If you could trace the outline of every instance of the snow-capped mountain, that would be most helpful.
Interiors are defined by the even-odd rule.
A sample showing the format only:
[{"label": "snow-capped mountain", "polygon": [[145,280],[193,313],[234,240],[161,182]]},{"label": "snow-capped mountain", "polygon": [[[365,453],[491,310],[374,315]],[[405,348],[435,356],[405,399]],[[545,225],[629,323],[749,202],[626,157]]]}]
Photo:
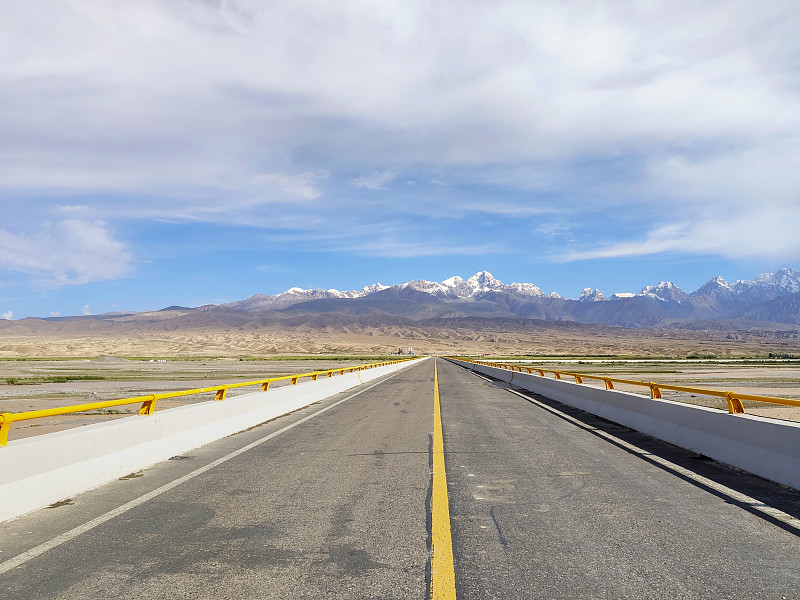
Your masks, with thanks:
[{"label": "snow-capped mountain", "polygon": [[737,293],[731,285],[721,276],[715,276],[697,290],[690,294],[691,297],[706,297],[721,301],[728,301],[734,299]]},{"label": "snow-capped mountain", "polygon": [[304,289],[297,287],[293,287],[280,294],[272,295],[256,294],[245,300],[201,308],[212,309],[226,309],[246,311],[267,310],[286,307],[301,302],[324,299],[337,298],[356,298],[385,289],[388,287],[379,283],[364,287],[361,291],[347,291],[343,292],[335,289],[324,290],[320,289]]},{"label": "snow-capped mountain", "polygon": [[506,284],[495,278],[487,271],[481,271],[465,280],[459,276],[453,276],[441,282],[436,282],[420,279],[393,286],[388,286],[378,283],[366,286],[360,290],[342,291],[335,289],[305,289],[293,287],[280,294],[272,295],[257,294],[245,300],[219,305],[218,308],[248,311],[276,309],[307,301],[329,299],[350,299],[363,298],[388,289],[402,290],[410,289],[429,294],[434,297],[446,299],[473,300],[494,292],[515,294],[526,297],[537,298],[562,298],[554,292],[548,296],[538,287],[531,283],[516,283]]},{"label": "snow-capped mountain", "polygon": [[800,293],[800,271],[792,268],[784,268],[774,273],[768,273],[760,274],[752,280],[738,280],[731,284],[722,277],[716,276],[690,295],[692,298],[703,297],[708,297],[721,302],[744,304],[749,305],[773,300],[779,297],[796,293]]},{"label": "snow-capped mountain", "polygon": [[644,296],[651,297],[658,300],[665,301],[669,301],[682,302],[688,299],[689,295],[672,282],[662,282],[654,286],[647,286],[643,288],[639,295]]},{"label": "snow-capped mountain", "polygon": [[[476,300],[493,293],[504,293],[529,298],[543,298],[562,299],[557,293],[546,294],[534,283],[503,283],[487,271],[481,271],[465,280],[459,276],[453,276],[441,282],[437,282],[420,279],[392,286],[377,283],[366,286],[359,290],[343,291],[335,289],[303,289],[295,286],[280,294],[272,295],[257,294],[245,300],[219,305],[222,309],[248,310],[280,308],[301,302],[325,299],[352,299],[363,298],[390,289],[400,290],[409,289],[425,293],[440,299]],[[639,294],[616,293],[609,299],[624,300],[633,297],[644,297],[659,301],[668,301],[683,303],[699,298],[708,298],[725,303],[733,302],[750,305],[769,301],[781,296],[800,292],[800,271],[792,268],[785,268],[773,273],[760,274],[752,280],[739,280],[731,284],[720,276],[713,277],[699,289],[689,294],[673,283],[666,281],[644,287]],[[609,300],[599,289],[585,288],[578,299],[581,303]]]},{"label": "snow-capped mountain", "polygon": [[531,297],[545,297],[544,291],[532,283],[518,283],[506,284],[495,278],[487,271],[482,271],[465,280],[459,276],[451,277],[440,283],[423,280],[416,280],[398,286],[402,288],[409,287],[416,290],[425,292],[438,297],[445,297],[463,299],[473,299],[492,292],[509,292]]},{"label": "snow-capped mountain", "polygon": [[579,298],[579,302],[591,302],[606,301],[607,299],[602,293],[599,289],[593,289],[586,287],[588,288],[584,288]]},{"label": "snow-capped mountain", "polygon": [[734,282],[732,287],[740,297],[771,300],[781,296],[800,292],[800,271],[790,268],[785,268],[773,273],[767,273],[759,275],[751,281],[741,280]]},{"label": "snow-capped mountain", "polygon": [[616,293],[608,299],[599,289],[585,288],[577,300],[564,299],[556,293],[546,294],[534,283],[503,283],[487,271],[481,271],[466,279],[456,275],[439,282],[420,279],[390,286],[377,283],[352,291],[292,288],[280,294],[271,295],[257,294],[245,300],[216,306],[210,305],[199,309],[262,313],[279,310],[284,314],[389,314],[416,319],[463,316],[517,317],[551,320],[593,322],[614,325],[643,326],[714,319],[755,319],[755,314],[785,323],[800,322],[800,316],[790,312],[797,303],[784,300],[796,294],[800,297],[800,271],[786,267],[775,273],[762,274],[751,280],[741,280],[731,283],[719,276],[714,277],[696,291],[688,294],[672,282],[665,281],[644,287],[638,294]]}]

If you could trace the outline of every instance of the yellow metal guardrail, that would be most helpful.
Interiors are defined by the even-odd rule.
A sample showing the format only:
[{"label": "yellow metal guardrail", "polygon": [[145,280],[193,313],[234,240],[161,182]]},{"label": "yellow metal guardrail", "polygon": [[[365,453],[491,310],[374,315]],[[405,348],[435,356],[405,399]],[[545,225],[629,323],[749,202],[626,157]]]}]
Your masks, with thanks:
[{"label": "yellow metal guardrail", "polygon": [[401,363],[412,359],[403,359],[321,371],[275,377],[254,381],[226,384],[216,386],[127,398],[54,408],[13,413],[0,413],[0,448],[7,445],[10,426],[14,422],[82,412],[133,404],[141,404],[139,415],[151,415],[155,411],[155,407],[158,400],[206,393],[215,392],[215,401],[225,400],[227,390],[242,387],[260,385],[262,391],[267,391],[272,382],[290,380],[291,385],[296,385],[299,379],[304,378],[316,380],[321,376],[332,377],[335,372],[343,376],[346,372],[352,373],[383,366]]},{"label": "yellow metal guardrail", "polygon": [[545,377],[545,373],[553,374],[555,379],[560,379],[564,376],[573,378],[575,383],[582,384],[584,379],[602,381],[605,385],[605,389],[613,391],[615,383],[646,387],[650,389],[650,397],[657,400],[662,398],[661,390],[667,390],[725,398],[728,403],[728,413],[744,413],[743,400],[762,402],[790,406],[800,407],[800,400],[796,400],[748,394],[730,391],[721,391],[709,389],[624,379],[565,371],[554,370],[501,363],[471,360],[453,357],[454,360],[487,366],[496,367],[512,371],[512,382],[513,380],[513,372],[524,372]]}]

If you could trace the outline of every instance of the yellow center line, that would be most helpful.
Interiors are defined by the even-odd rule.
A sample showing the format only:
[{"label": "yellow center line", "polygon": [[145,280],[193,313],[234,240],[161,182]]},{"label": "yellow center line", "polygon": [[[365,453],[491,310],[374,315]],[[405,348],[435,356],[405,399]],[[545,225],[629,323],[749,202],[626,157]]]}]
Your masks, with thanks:
[{"label": "yellow center line", "polygon": [[431,598],[435,600],[456,600],[455,583],[449,507],[444,454],[441,413],[437,366],[434,358],[434,428],[432,458],[433,472],[431,510]]}]

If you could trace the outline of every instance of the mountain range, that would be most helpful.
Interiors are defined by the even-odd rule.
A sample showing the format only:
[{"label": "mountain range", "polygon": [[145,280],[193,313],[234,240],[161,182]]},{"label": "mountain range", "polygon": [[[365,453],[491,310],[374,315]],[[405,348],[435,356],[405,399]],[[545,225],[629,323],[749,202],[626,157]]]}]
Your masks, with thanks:
[{"label": "mountain range", "polygon": [[258,294],[237,302],[199,307],[195,310],[210,312],[239,312],[287,318],[315,314],[332,314],[356,316],[375,315],[390,315],[417,321],[434,318],[480,317],[499,318],[503,317],[528,318],[550,321],[570,321],[629,327],[654,327],[686,324],[711,320],[763,321],[800,325],[800,270],[785,268],[773,273],[762,274],[751,280],[741,280],[730,283],[718,275],[689,294],[670,281],[644,287],[639,293],[617,293],[607,297],[599,290],[586,288],[577,300],[564,298],[554,292],[547,294],[533,283],[503,283],[484,270],[467,279],[455,276],[440,282],[417,280],[391,286],[378,283],[353,291],[292,288],[278,295]]},{"label": "mountain range", "polygon": [[390,286],[376,283],[354,291],[291,288],[285,292],[273,295],[257,294],[240,301],[196,307],[173,306],[157,311],[21,320],[0,322],[0,330],[9,331],[12,327],[23,332],[46,320],[53,327],[67,327],[69,323],[91,328],[98,320],[121,325],[134,322],[156,330],[259,327],[312,328],[362,326],[413,327],[421,325],[447,327],[458,320],[479,327],[482,320],[514,324],[521,328],[526,321],[567,322],[636,328],[681,328],[693,330],[738,331],[747,329],[796,330],[800,324],[800,270],[785,268],[773,273],[760,274],[752,280],[741,280],[730,283],[718,275],[688,294],[673,283],[664,281],[644,287],[639,293],[617,293],[607,296],[597,289],[586,288],[577,300],[564,298],[555,293],[548,294],[533,283],[503,283],[484,270],[466,279],[455,276],[440,282],[417,280]]}]

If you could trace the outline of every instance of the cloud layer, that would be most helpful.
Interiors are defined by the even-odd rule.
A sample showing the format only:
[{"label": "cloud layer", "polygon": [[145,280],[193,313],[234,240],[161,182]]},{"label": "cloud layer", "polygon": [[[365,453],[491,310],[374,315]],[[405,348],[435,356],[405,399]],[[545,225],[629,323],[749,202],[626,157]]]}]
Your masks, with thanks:
[{"label": "cloud layer", "polygon": [[[566,261],[668,253],[704,254],[735,258],[755,255],[784,260],[800,259],[800,246],[792,232],[800,228],[800,99],[799,95],[800,6],[794,1],[622,2],[367,2],[329,4],[303,1],[119,1],[112,4],[32,0],[4,8],[0,28],[0,136],[0,198],[4,199],[6,229],[0,242],[0,268],[27,273],[46,285],[80,284],[130,274],[133,251],[112,232],[152,221],[223,223],[302,233],[313,247],[385,255],[536,251],[544,258]],[[514,244],[460,236],[476,213],[514,221],[524,233]],[[389,251],[393,237],[376,234],[366,243],[363,233],[388,227],[407,232],[416,247]],[[333,218],[344,220],[352,234],[331,238],[326,231]]]},{"label": "cloud layer", "polygon": [[45,288],[82,284],[125,276],[132,271],[132,257],[123,244],[113,238],[105,223],[74,220],[65,220],[54,223],[45,223],[41,229],[30,235],[17,235],[0,229],[0,265],[9,270],[31,275],[38,286]]}]

